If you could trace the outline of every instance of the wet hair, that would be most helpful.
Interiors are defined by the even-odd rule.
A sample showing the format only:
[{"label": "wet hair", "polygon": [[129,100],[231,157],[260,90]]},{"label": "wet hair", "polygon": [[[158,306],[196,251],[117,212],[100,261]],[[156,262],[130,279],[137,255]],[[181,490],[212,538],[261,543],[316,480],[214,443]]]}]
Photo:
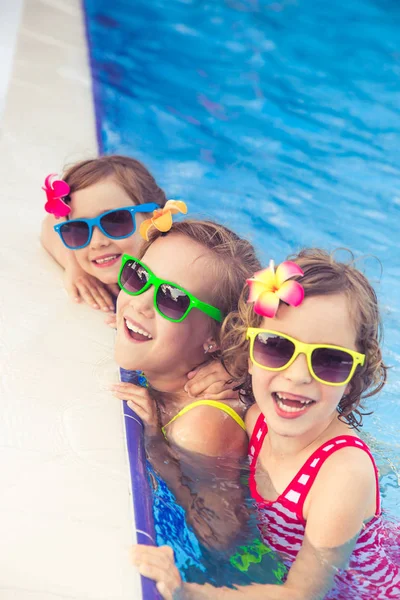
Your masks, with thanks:
[{"label": "wet hair", "polygon": [[[378,393],[386,383],[387,369],[383,361],[380,345],[383,336],[382,325],[376,293],[364,274],[355,267],[354,255],[349,251],[351,258],[348,263],[338,262],[334,257],[334,253],[330,254],[320,249],[308,248],[288,258],[300,266],[304,273],[303,277],[295,277],[304,288],[305,297],[340,294],[347,296],[350,315],[355,325],[357,350],[366,356],[364,367],[358,367],[350,383],[350,391],[342,397],[338,406],[339,419],[356,429],[362,426],[362,417],[372,413],[364,411],[362,400]],[[221,333],[221,352],[224,363],[234,378],[242,382],[242,388],[251,395],[251,377],[248,372],[249,342],[245,340],[247,327],[260,327],[263,318],[254,312],[252,304],[247,304],[249,286],[245,285],[238,304],[238,310],[232,312],[224,321]]]},{"label": "wet hair", "polygon": [[[165,204],[167,199],[163,190],[159,187],[154,178],[145,166],[137,160],[129,157],[117,155],[110,155],[82,161],[70,167],[66,168],[63,177],[70,187],[70,194],[78,191],[97,183],[102,180],[110,178],[122,188],[127,194],[135,205],[153,202],[157,203],[162,208]],[[68,196],[65,200],[68,202],[72,199]]]},{"label": "wet hair", "polygon": [[[237,309],[239,299],[247,278],[251,277],[253,273],[261,268],[259,260],[251,243],[241,237],[226,227],[212,221],[187,219],[179,222],[175,222],[167,233],[162,233],[154,228],[149,233],[149,241],[144,244],[140,253],[142,258],[147,250],[155,240],[162,236],[181,235],[201,245],[209,251],[211,259],[208,264],[207,277],[212,277],[214,281],[212,292],[213,303],[225,315]],[[212,332],[215,338],[219,341],[220,324],[212,319]],[[219,351],[212,355],[219,356]]]}]

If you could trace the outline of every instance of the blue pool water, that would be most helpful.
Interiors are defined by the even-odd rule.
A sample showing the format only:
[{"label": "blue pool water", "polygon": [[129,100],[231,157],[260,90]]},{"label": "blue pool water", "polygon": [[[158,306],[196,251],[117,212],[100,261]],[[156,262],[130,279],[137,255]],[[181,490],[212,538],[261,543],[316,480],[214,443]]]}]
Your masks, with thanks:
[{"label": "blue pool water", "polygon": [[278,261],[301,246],[319,245],[328,249],[345,246],[354,251],[377,288],[384,313],[386,362],[392,366],[385,391],[366,405],[375,413],[365,419],[365,439],[372,447],[379,464],[384,508],[398,518],[400,514],[400,301],[400,90],[400,4],[395,0],[266,0],[114,0],[111,8],[109,0],[85,0],[100,144],[105,153],[124,153],[140,159],[150,168],[169,197],[187,200],[192,215],[213,217],[250,238],[259,249],[265,264],[272,257]]}]

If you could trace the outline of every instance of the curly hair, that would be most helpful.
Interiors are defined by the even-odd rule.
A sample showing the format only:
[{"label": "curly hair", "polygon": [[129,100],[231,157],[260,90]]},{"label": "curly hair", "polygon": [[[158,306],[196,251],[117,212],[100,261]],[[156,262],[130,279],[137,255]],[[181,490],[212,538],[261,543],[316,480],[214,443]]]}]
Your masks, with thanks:
[{"label": "curly hair", "polygon": [[[350,383],[350,392],[343,396],[338,406],[339,418],[355,429],[360,429],[364,416],[372,413],[364,411],[363,400],[378,393],[386,383],[387,375],[387,368],[383,361],[380,345],[383,337],[382,325],[376,293],[364,274],[356,268],[353,254],[349,251],[351,259],[348,263],[338,262],[334,257],[334,253],[330,254],[323,250],[309,247],[288,258],[300,266],[304,273],[303,277],[297,278],[302,284],[306,297],[344,293],[348,298],[351,317],[354,321],[357,334],[356,345],[359,351],[365,354],[366,359],[363,367],[358,367]],[[221,354],[226,367],[234,378],[241,382],[242,388],[247,395],[251,394],[251,377],[248,373],[249,344],[246,338],[247,327],[260,327],[263,318],[254,312],[252,305],[247,304],[248,288],[246,284],[240,297],[237,310],[232,312],[224,321],[221,331]]]}]

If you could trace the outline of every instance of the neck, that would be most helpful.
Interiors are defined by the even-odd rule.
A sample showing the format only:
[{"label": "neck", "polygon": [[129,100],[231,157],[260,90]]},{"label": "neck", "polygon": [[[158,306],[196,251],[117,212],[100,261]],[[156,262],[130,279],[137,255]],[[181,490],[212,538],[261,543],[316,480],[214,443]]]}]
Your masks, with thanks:
[{"label": "neck", "polygon": [[188,380],[186,374],[172,378],[165,375],[154,375],[150,373],[146,375],[151,388],[161,397],[163,404],[180,408],[192,401],[192,400],[188,395],[184,388]]}]

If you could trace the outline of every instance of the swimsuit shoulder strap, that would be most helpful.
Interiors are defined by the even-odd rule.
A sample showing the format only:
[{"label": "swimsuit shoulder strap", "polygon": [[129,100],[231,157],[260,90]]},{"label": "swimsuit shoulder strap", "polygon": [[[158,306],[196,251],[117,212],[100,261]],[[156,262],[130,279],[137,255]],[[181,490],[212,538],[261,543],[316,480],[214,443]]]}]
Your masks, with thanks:
[{"label": "swimsuit shoulder strap", "polygon": [[380,500],[378,471],[373,457],[367,445],[357,437],[345,435],[335,437],[322,444],[306,461],[295,477],[286,491],[286,498],[291,500],[296,506],[295,512],[300,520],[304,521],[303,514],[304,503],[321,467],[330,456],[337,451],[345,447],[355,447],[366,452],[369,456],[374,467],[376,484],[376,515],[380,515]]},{"label": "swimsuit shoulder strap", "polygon": [[198,400],[186,406],[182,409],[162,428],[162,432],[166,435],[165,429],[177,419],[185,414],[191,410],[199,406],[210,406],[218,409],[224,412],[230,416],[245,432],[246,428],[243,420],[237,413],[233,408],[226,404],[218,401],[210,400]]},{"label": "swimsuit shoulder strap", "polygon": [[260,494],[258,493],[255,478],[255,474],[258,456],[262,446],[265,437],[268,431],[268,427],[264,416],[261,412],[255,424],[250,440],[248,453],[250,462],[249,485],[252,497],[261,504],[264,500]]}]

